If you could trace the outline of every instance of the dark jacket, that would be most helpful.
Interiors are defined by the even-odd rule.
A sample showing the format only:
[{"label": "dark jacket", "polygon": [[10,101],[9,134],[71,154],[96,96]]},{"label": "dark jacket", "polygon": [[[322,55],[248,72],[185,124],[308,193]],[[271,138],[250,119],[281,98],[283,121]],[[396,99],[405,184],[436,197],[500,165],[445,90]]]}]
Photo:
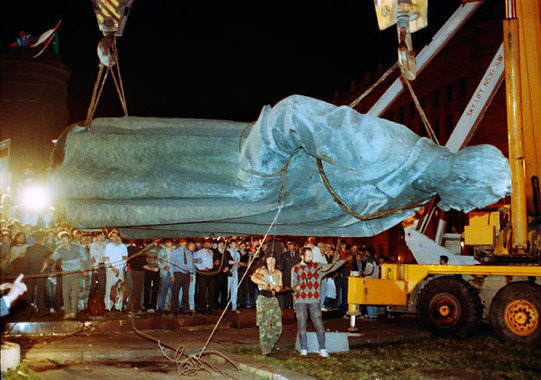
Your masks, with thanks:
[{"label": "dark jacket", "polygon": [[281,270],[283,275],[283,287],[291,287],[291,269],[296,265],[300,263],[300,257],[298,252],[295,252],[292,258],[290,252],[285,252],[279,256],[279,260],[277,260],[277,268]]},{"label": "dark jacket", "polygon": [[27,248],[24,258],[24,267],[23,272],[26,274],[39,274],[42,269],[42,263],[47,260],[48,254],[48,248],[41,244],[33,244]]},{"label": "dark jacket", "polygon": [[[212,250],[213,254],[213,266],[212,271],[217,271],[220,267],[221,264],[222,266],[221,271],[215,275],[217,277],[222,276],[227,276],[227,274],[223,272],[224,269],[229,267],[228,262],[228,253],[227,249],[225,250],[223,254],[222,254],[217,248]],[[218,261],[218,265],[216,265],[216,261]],[[223,260],[223,266],[222,263],[222,258]]]}]

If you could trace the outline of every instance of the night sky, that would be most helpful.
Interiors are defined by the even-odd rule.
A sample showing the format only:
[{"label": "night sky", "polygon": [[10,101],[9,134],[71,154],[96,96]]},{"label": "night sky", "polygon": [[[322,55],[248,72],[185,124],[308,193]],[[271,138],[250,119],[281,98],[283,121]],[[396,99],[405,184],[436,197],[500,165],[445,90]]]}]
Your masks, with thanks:
[{"label": "night sky", "polygon": [[[129,113],[136,116],[190,117],[252,121],[256,119],[263,105],[272,104],[291,94],[302,94],[330,101],[335,90],[346,91],[352,80],[361,80],[365,72],[374,72],[380,62],[386,68],[396,60],[396,27],[379,32],[372,0],[253,1],[249,2],[158,0],[134,0],[123,36],[118,39],[121,70],[126,90]],[[84,118],[97,72],[96,46],[101,37],[90,0],[27,1],[3,0],[0,5],[2,52],[22,28],[35,36],[54,26],[58,20],[63,19],[59,31],[60,54],[63,62],[72,69],[68,98],[71,123]],[[413,34],[414,46],[419,51],[461,2],[457,0],[431,0],[429,4],[429,28]],[[121,116],[122,112],[110,78],[95,116]]]}]

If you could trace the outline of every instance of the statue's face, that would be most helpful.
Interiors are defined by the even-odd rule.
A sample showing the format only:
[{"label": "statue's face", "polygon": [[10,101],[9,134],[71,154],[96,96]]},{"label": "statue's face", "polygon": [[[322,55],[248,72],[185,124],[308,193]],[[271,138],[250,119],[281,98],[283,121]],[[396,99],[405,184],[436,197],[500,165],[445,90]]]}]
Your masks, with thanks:
[{"label": "statue's face", "polygon": [[497,148],[487,145],[479,145],[464,148],[453,155],[446,156],[442,163],[438,161],[431,165],[421,181],[422,187],[426,190],[437,192],[442,200],[437,204],[444,212],[451,208],[468,212],[476,208],[481,208],[494,203],[511,193],[511,175],[508,161]]}]

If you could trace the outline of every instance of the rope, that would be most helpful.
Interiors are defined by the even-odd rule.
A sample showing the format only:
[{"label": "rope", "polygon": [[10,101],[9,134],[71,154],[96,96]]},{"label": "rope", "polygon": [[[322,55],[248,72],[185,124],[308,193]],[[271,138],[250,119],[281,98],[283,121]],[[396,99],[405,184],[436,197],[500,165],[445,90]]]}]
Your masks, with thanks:
[{"label": "rope", "polygon": [[91,111],[90,118],[85,125],[86,130],[88,130],[92,121],[93,118],[99,102],[105,83],[105,82],[110,71],[108,67],[104,75],[99,88],[99,91],[95,100],[94,99],[93,107]]},{"label": "rope", "polygon": [[[402,73],[402,78],[408,89],[413,100],[417,110],[422,120],[428,135],[434,143],[440,145],[439,141],[429,122],[423,109],[409,80]],[[421,223],[418,224],[418,229],[421,233],[425,233],[429,220],[433,217],[436,206],[436,201],[439,195],[435,195],[430,198],[430,202],[424,215],[423,215]]]},{"label": "rope", "polygon": [[238,143],[239,154],[241,151],[241,141],[244,134],[251,126],[255,124],[255,122],[251,122],[244,127],[239,136]]},{"label": "rope", "polygon": [[[118,58],[118,52],[116,40],[114,38],[111,48],[111,63],[107,66],[100,61],[98,74],[95,82],[90,104],[89,105],[85,122],[85,131],[89,130],[91,124],[100,99],[103,88],[108,75],[110,72],[125,116],[128,115],[127,103],[122,80]],[[103,72],[104,67],[107,67],[104,75]],[[116,66],[116,76],[114,69],[115,64]]]},{"label": "rope", "polygon": [[349,107],[354,108],[370,93],[378,86],[398,67],[398,63],[394,63],[382,76],[363,93],[357,98],[352,102],[349,105]]},{"label": "rope", "polygon": [[433,142],[439,145],[439,141],[431,126],[417,97],[409,80],[403,75],[401,75],[411,95],[418,112],[423,122],[425,128],[429,137],[430,137]]},{"label": "rope", "polygon": [[[135,325],[135,319],[132,317],[132,328],[136,335],[156,343],[162,354],[166,359],[176,364],[177,366],[179,376],[187,376],[194,377],[197,373],[201,371],[206,373],[212,377],[214,377],[207,367],[211,370],[225,377],[233,378],[232,376],[224,372],[219,368],[193,355],[189,356],[185,353],[185,349],[181,346],[175,348],[173,345],[165,343],[154,337],[139,330]],[[205,355],[217,355],[223,358],[235,368],[240,373],[241,371],[239,366],[232,360],[225,355],[218,351],[212,350],[207,350]],[[174,357],[172,357],[165,352],[164,348],[167,348],[174,352]]]},{"label": "rope", "polygon": [[[269,234],[271,230],[274,226],[282,210],[283,205],[279,205],[277,212],[266,233],[261,240],[259,245],[255,253],[250,260],[242,277],[239,281],[237,285],[237,292],[242,282],[245,278],[249,271],[253,263],[258,256],[262,246]],[[220,317],[215,325],[204,346],[201,351],[197,356],[198,360],[207,348],[217,328],[224,316],[232,301],[232,299],[230,298],[223,311]]]},{"label": "rope", "polygon": [[91,101],[88,108],[87,112],[87,116],[85,122],[85,130],[89,130],[90,123],[93,117],[95,109],[94,105],[97,101],[99,98],[97,95],[98,90],[103,72],[104,65],[100,62],[99,67],[98,73],[94,86],[91,98]]},{"label": "rope", "polygon": [[116,45],[116,39],[115,41],[114,47],[115,49],[115,58],[117,63],[116,67],[117,69],[117,73],[120,85],[120,89],[121,95],[119,94],[124,112],[124,115],[127,116],[128,114],[126,98],[121,74],[118,56],[118,51]]},{"label": "rope", "polygon": [[334,190],[331,185],[324,171],[321,159],[316,158],[319,174],[327,190],[333,199],[345,212],[359,220],[363,221],[367,221],[386,217],[397,214],[409,209],[416,208],[427,202],[430,198],[420,200],[411,202],[403,206],[376,212],[369,214],[361,215],[354,211],[346,204],[342,200]]},{"label": "rope", "polygon": [[121,82],[120,74],[118,71],[119,79],[118,81],[117,79],[114,70],[111,69],[111,75],[113,79],[115,87],[121,103],[122,109],[123,107],[124,116],[127,116],[128,114],[126,100],[125,101],[123,90],[120,88],[121,84],[119,86],[119,82]]},{"label": "rope", "polygon": [[[77,270],[64,270],[51,273],[29,274],[24,276],[25,279],[32,279],[41,278],[56,277],[62,275],[74,274],[88,272],[98,269],[93,266],[89,268],[85,268]],[[114,266],[121,263],[126,262],[126,263],[131,260],[146,253],[150,248],[156,244],[156,242],[152,242],[140,250],[140,251],[124,260],[110,261],[109,266]],[[17,276],[8,276],[2,279],[9,280],[15,280]]]}]

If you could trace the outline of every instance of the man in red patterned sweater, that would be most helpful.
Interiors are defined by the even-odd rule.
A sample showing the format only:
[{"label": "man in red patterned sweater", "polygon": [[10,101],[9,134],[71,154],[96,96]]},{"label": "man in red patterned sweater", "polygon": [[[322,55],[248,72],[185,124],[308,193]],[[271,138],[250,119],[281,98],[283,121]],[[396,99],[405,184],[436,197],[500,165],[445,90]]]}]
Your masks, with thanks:
[{"label": "man in red patterned sweater", "polygon": [[342,265],[345,261],[338,261],[333,264],[322,264],[313,262],[313,253],[311,247],[303,247],[301,250],[301,262],[293,267],[291,274],[291,285],[294,292],[296,317],[298,322],[298,334],[301,351],[300,352],[301,356],[306,356],[308,352],[306,329],[306,323],[309,314],[315,329],[319,345],[319,354],[323,357],[328,357],[325,341],[325,332],[322,320],[322,312],[320,306],[320,286],[322,278],[327,272],[332,272]]}]

